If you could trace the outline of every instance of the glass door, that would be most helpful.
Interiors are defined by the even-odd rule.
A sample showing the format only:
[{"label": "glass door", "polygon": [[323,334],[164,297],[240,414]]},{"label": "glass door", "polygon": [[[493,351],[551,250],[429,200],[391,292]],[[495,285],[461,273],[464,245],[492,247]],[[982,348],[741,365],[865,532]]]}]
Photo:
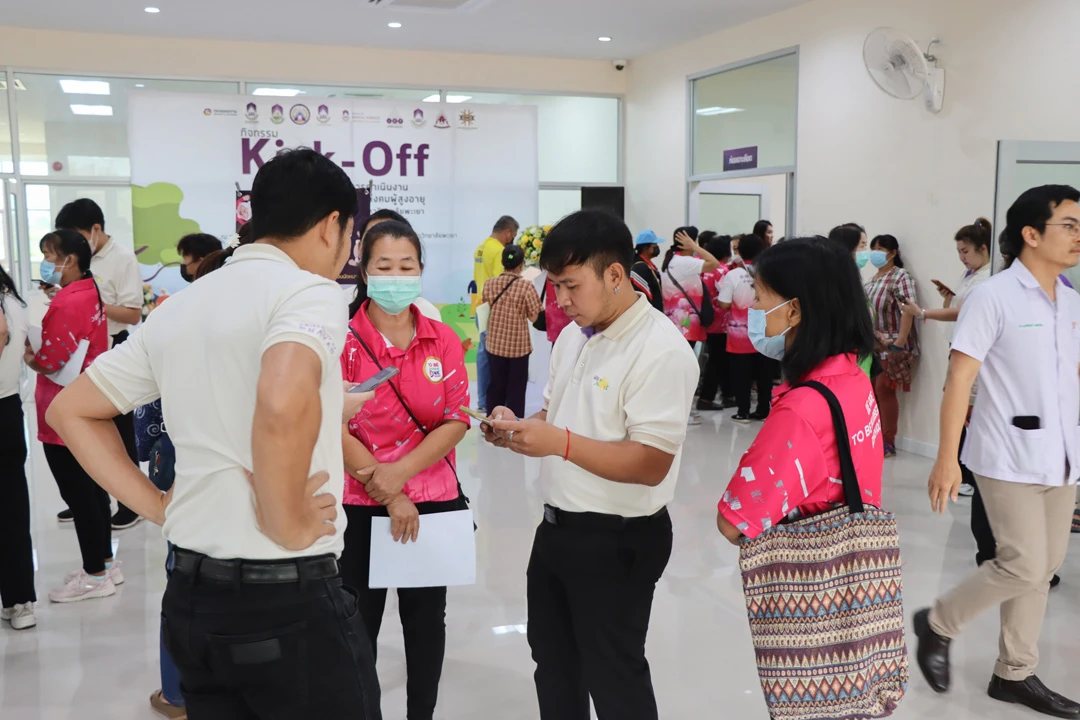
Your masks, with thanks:
[{"label": "glass door", "polygon": [[722,235],[737,235],[750,233],[759,220],[769,217],[772,200],[769,184],[747,181],[704,181],[692,186],[689,208],[689,223],[703,230],[710,230]]}]

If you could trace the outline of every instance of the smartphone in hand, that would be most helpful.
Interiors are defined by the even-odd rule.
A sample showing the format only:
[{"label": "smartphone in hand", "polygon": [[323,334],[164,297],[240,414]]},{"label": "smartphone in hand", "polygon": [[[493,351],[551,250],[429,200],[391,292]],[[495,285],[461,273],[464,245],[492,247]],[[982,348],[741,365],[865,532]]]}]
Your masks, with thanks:
[{"label": "smartphone in hand", "polygon": [[399,373],[399,369],[395,367],[391,366],[385,368],[375,375],[360,383],[349,390],[348,393],[363,393],[370,392],[386,382]]}]

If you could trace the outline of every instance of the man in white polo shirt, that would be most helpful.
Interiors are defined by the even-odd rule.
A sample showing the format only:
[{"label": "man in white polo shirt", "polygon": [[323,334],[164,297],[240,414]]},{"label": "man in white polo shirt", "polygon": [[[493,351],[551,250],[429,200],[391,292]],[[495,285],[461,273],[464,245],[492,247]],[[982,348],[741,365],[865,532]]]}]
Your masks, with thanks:
[{"label": "man in white polo shirt", "polygon": [[[113,346],[123,343],[129,335],[129,330],[140,322],[143,302],[143,284],[137,260],[132,250],[117,243],[105,231],[105,218],[99,205],[93,199],[81,198],[65,205],[56,216],[55,228],[76,230],[86,238],[92,251],[91,270],[96,280],[107,317],[108,331]],[[138,462],[133,413],[117,416],[115,421],[132,462]],[[142,519],[121,503],[112,519],[112,527],[116,530],[130,528]],[[65,510],[57,516],[62,522],[71,520],[70,510]]]},{"label": "man in white polo shirt", "polygon": [[1065,561],[1080,465],[1077,424],[1080,419],[1080,295],[1059,280],[1060,273],[1080,263],[1080,192],[1069,186],[1037,186],[1023,194],[1010,209],[1000,245],[1009,267],[978,287],[964,303],[953,339],[949,373],[942,405],[939,454],[928,484],[933,510],[944,513],[949,499],[956,501],[962,478],[957,453],[972,385],[978,375],[980,388],[963,452],[963,463],[974,472],[997,544],[997,557],[984,563],[977,572],[915,616],[919,665],[933,690],[946,693],[951,683],[949,652],[951,643],[972,620],[994,605],[1001,605],[1000,654],[987,692],[993,699],[1023,705],[1049,716],[1080,719],[1080,705],[1046,688],[1035,674],[1039,658],[1038,645],[1051,579]]},{"label": "man in white polo shirt", "polygon": [[493,424],[484,426],[486,440],[521,454],[541,458],[541,491],[545,505],[544,519],[537,530],[528,570],[528,638],[537,667],[535,674],[541,720],[588,720],[590,694],[599,720],[657,720],[658,714],[645,647],[655,585],[666,567],[672,547],[672,525],[665,506],[673,499],[689,411],[699,374],[696,358],[674,325],[633,288],[630,276],[634,260],[632,235],[622,220],[601,211],[582,211],[565,218],[551,230],[541,254],[541,265],[554,285],[559,304],[574,322],[561,333],[553,349],[543,411],[519,422],[506,407],[492,409]]},{"label": "man in white polo shirt", "polygon": [[[158,308],[129,340],[101,357],[50,406],[49,421],[95,481],[147,519],[164,526],[165,537],[176,546],[169,559],[172,568],[161,610],[165,642],[180,672],[187,712],[199,719],[240,718],[379,718],[379,692],[371,648],[352,593],[342,588],[336,559],[342,550],[345,514],[338,514],[344,475],[341,436],[343,397],[339,359],[346,333],[346,301],[335,281],[347,257],[357,193],[347,175],[327,157],[304,148],[279,155],[262,166],[252,185],[253,243],[238,248],[227,266],[205,277]],[[111,417],[159,398],[176,453],[175,482],[171,492],[163,495],[127,457]]]}]

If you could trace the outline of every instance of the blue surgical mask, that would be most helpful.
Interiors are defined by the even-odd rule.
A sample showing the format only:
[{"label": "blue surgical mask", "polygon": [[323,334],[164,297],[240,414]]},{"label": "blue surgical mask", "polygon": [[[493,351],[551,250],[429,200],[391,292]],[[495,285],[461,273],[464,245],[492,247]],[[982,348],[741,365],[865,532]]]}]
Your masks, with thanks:
[{"label": "blue surgical mask", "polygon": [[869,254],[869,262],[875,267],[880,269],[888,263],[888,256],[887,252],[879,250],[872,250]]},{"label": "blue surgical mask", "polygon": [[368,276],[367,281],[367,296],[384,311],[391,315],[398,315],[406,311],[421,295],[421,276]]},{"label": "blue surgical mask", "polygon": [[39,263],[39,272],[42,280],[52,285],[59,285],[61,281],[63,268],[66,266],[66,259],[64,266],[57,268],[54,262],[43,260]]},{"label": "blue surgical mask", "polygon": [[756,351],[767,357],[778,361],[783,359],[786,349],[786,335],[791,328],[790,327],[780,334],[775,336],[766,336],[767,315],[793,302],[789,300],[768,311],[753,309],[748,310],[748,336]]},{"label": "blue surgical mask", "polygon": [[855,261],[858,268],[864,268],[868,263],[870,259],[870,251],[864,250],[862,251],[857,251],[855,255]]}]

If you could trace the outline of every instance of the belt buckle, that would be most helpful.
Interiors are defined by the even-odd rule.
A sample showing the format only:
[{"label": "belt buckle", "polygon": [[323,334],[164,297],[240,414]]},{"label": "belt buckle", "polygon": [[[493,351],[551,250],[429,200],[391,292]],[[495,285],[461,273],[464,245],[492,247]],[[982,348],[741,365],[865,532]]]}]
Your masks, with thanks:
[{"label": "belt buckle", "polygon": [[558,516],[557,512],[555,508],[548,506],[544,506],[544,518],[547,523],[554,525],[558,525]]}]

